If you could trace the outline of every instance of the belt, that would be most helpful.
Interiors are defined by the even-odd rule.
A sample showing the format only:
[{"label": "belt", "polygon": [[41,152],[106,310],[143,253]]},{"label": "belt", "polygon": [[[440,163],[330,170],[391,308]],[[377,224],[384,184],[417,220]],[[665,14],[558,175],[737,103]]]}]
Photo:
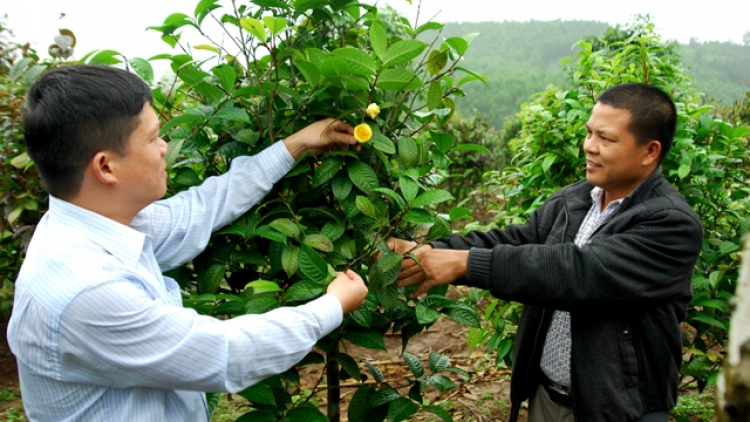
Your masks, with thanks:
[{"label": "belt", "polygon": [[572,407],[572,402],[570,394],[569,388],[564,386],[549,379],[543,374],[541,376],[541,383],[543,387],[546,391],[552,401],[563,406],[568,407]]}]

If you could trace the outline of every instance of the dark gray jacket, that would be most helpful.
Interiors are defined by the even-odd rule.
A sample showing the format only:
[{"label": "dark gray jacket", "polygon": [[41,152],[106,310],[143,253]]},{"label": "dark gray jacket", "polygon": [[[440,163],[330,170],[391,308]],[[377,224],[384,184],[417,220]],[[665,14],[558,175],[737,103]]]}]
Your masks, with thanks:
[{"label": "dark gray jacket", "polygon": [[680,366],[682,361],[681,323],[692,295],[691,281],[702,240],[701,221],[685,200],[656,170],[627,197],[618,211],[596,231],[585,246],[580,248],[572,242],[592,203],[590,193],[594,186],[583,180],[555,192],[523,225],[447,237],[433,243],[436,248],[471,249],[467,278],[460,283],[489,290],[496,297],[525,304],[515,340],[511,386],[512,422],[516,418],[521,402],[532,396],[539,384],[541,351],[554,309],[571,312],[572,349],[571,354],[572,401],[576,421],[634,421],[647,412],[671,410],[676,402]]}]

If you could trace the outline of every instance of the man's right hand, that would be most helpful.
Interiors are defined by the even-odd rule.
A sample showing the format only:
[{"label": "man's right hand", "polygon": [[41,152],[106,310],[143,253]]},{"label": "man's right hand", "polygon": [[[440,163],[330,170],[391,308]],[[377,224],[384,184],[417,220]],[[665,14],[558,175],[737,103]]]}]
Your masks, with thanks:
[{"label": "man's right hand", "polygon": [[368,290],[361,277],[351,270],[344,272],[338,272],[336,278],[328,285],[327,293],[333,295],[340,301],[344,315],[352,312],[362,306],[368,293]]}]

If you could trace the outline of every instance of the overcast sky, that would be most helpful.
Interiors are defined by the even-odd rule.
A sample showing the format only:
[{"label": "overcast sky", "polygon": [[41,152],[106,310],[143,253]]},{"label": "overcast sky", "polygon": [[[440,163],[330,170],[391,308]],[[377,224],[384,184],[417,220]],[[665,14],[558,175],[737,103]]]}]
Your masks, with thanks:
[{"label": "overcast sky", "polygon": [[[750,31],[750,0],[715,0],[698,2],[681,2],[661,0],[629,0],[623,1],[579,0],[422,0],[420,22],[435,16],[437,22],[489,21],[568,20],[594,20],[615,24],[627,24],[637,14],[650,14],[662,39],[673,39],[687,44],[692,36],[702,41],[731,41],[742,44],[744,33]],[[29,41],[44,56],[59,28],[69,28],[76,34],[78,41],[74,58],[79,58],[93,49],[115,49],[126,55],[147,58],[153,55],[170,51],[169,46],[162,42],[157,32],[144,30],[148,26],[159,25],[171,13],[180,12],[192,15],[198,0],[23,0],[0,0],[0,16],[7,15],[6,23],[15,33],[14,41],[23,42]],[[406,0],[380,0],[381,4],[390,4],[413,21],[417,11],[417,0],[410,5]]]}]

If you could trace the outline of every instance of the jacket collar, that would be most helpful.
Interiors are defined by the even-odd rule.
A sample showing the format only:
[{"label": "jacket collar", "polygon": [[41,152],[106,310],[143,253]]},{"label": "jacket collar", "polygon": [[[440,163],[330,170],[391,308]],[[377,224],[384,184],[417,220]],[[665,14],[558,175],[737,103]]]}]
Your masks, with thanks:
[{"label": "jacket collar", "polygon": [[[571,189],[566,189],[563,193],[568,209],[572,209],[583,208],[588,209],[593,203],[590,193],[595,186],[584,179],[578,183],[571,185]],[[642,181],[623,199],[622,208],[628,207],[631,203],[637,203],[641,201],[645,193],[654,189],[661,182],[662,178],[660,169],[658,167]]]},{"label": "jacket collar", "polygon": [[142,252],[147,235],[131,227],[124,225],[104,216],[50,195],[49,200],[49,213],[50,222],[56,226],[63,226],[88,239],[100,246],[127,265],[136,265]]}]

